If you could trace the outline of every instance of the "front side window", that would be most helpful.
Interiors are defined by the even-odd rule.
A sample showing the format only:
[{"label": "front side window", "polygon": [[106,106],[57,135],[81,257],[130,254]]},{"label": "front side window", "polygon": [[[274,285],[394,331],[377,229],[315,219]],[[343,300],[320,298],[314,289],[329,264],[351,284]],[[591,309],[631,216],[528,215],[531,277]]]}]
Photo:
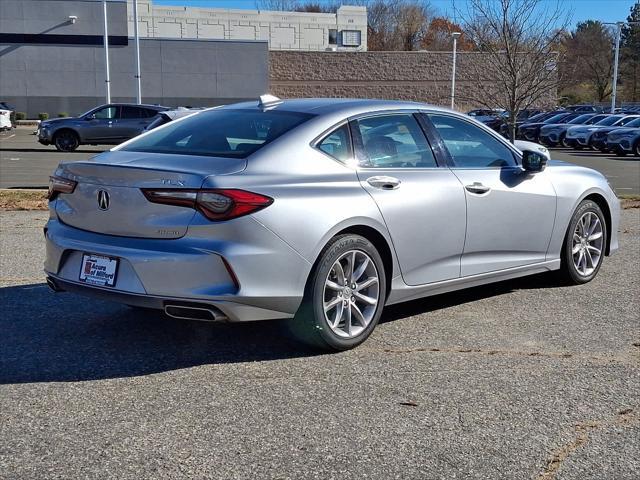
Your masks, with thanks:
[{"label": "front side window", "polygon": [[344,124],[329,134],[317,144],[317,148],[334,158],[344,163],[350,160],[351,156],[351,144],[348,124]]},{"label": "front side window", "polygon": [[95,119],[113,119],[117,118],[117,113],[118,107],[114,106],[109,106],[111,107],[106,107],[95,111],[93,115]]},{"label": "front side window", "polygon": [[149,134],[133,141],[121,150],[128,151],[229,157],[234,158],[243,158],[253,153],[266,144],[311,118],[313,115],[304,113],[274,110],[268,111],[246,109],[218,109],[201,112],[161,129],[153,131]]},{"label": "front side window", "polygon": [[437,167],[433,152],[417,121],[412,114],[393,114],[364,118],[356,121],[356,126],[362,138],[363,150],[360,161],[360,166],[372,168],[430,168]]},{"label": "front side window", "polygon": [[517,164],[512,151],[500,141],[478,127],[468,122],[450,116],[431,114],[428,116],[442,139],[456,167],[467,168],[486,168],[512,166]]}]

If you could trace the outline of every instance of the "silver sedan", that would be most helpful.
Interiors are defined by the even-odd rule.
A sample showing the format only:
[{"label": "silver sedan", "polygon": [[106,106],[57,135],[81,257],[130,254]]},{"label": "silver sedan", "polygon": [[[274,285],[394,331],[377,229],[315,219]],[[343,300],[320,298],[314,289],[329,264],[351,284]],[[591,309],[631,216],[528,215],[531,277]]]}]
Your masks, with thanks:
[{"label": "silver sedan", "polygon": [[385,305],[536,273],[555,271],[567,282],[578,284],[594,279],[606,255],[618,249],[619,202],[605,178],[595,170],[549,160],[547,150],[534,144],[512,145],[490,129],[464,115],[420,103],[339,99],[282,100],[266,95],[259,100],[206,110],[167,124],[86,161],[61,163],[50,181],[50,218],[45,230],[47,245],[45,268],[51,289],[101,297],[133,306],[160,309],[172,316],[186,319],[241,321],[288,318],[293,332],[306,342],[328,349],[344,350],[362,343],[374,329]]}]

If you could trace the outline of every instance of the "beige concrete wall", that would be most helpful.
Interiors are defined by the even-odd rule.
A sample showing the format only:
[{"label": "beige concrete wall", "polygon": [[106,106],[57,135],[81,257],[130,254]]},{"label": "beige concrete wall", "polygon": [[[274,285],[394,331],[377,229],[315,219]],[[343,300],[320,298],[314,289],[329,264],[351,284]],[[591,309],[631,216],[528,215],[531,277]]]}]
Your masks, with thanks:
[{"label": "beige concrete wall", "polygon": [[[269,55],[270,61],[270,93],[282,97],[343,97],[397,99],[417,101],[449,106],[451,90],[452,52],[361,52],[357,53],[335,52],[293,52],[271,51]],[[489,64],[483,54],[475,52],[459,53],[457,61],[456,90],[456,107],[463,110],[479,105],[470,98],[478,98],[484,89],[497,87],[491,78]],[[554,107],[557,100],[555,91],[550,93],[534,105],[540,107]],[[557,75],[554,70],[550,75]]]},{"label": "beige concrete wall", "polygon": [[[292,12],[181,6],[157,5],[151,0],[138,0],[138,24],[141,37],[207,39],[258,40],[267,41],[271,50],[323,51],[329,48],[338,50],[363,51],[367,50],[367,11],[365,7],[355,6],[340,6],[335,14],[323,13]],[[133,0],[128,0],[128,24],[129,34],[134,35]],[[352,45],[347,42],[349,32],[359,32],[360,45]],[[337,44],[329,44],[329,30],[337,30]]]}]

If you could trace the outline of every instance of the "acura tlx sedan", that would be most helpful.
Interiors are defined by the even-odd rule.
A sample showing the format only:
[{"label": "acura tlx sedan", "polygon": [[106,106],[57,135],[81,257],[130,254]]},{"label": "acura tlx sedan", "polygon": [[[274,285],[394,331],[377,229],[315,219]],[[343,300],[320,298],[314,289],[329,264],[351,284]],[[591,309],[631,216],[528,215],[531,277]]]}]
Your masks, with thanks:
[{"label": "acura tlx sedan", "polygon": [[339,99],[286,100],[264,95],[260,100],[202,111],[169,123],[83,162],[61,162],[50,182],[50,218],[45,230],[47,248],[45,268],[51,288],[92,295],[134,306],[164,310],[170,316],[190,319],[240,321],[288,318],[292,331],[304,341],[327,349],[344,350],[362,343],[376,326],[385,305],[525,275],[557,270],[569,283],[582,284],[595,278],[605,256],[618,249],[619,201],[600,172],[550,160],[546,149],[530,143],[517,149],[493,131],[466,116],[420,103]]}]

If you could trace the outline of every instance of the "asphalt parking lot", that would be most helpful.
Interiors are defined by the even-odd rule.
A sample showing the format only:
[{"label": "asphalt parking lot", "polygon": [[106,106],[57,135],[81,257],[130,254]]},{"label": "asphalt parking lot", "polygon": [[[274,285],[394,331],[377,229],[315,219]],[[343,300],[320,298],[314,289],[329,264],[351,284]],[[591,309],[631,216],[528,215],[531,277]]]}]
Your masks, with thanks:
[{"label": "asphalt parking lot", "polygon": [[0,478],[221,478],[390,479],[394,478],[631,479],[640,478],[640,316],[640,209],[624,210],[620,230],[621,251],[606,260],[597,279],[581,287],[561,287],[543,275],[440,296],[389,308],[371,338],[357,350],[318,356],[285,339],[278,323],[212,324],[175,320],[69,294],[53,294],[46,288],[42,271],[44,212],[0,212],[0,305]]},{"label": "asphalt parking lot", "polygon": [[[49,177],[61,160],[82,160],[111,147],[105,146],[81,146],[77,151],[70,153],[56,152],[55,147],[40,145],[32,133],[36,127],[21,127],[8,132],[0,132],[0,188],[39,187],[46,187]],[[579,151],[560,148],[552,150],[552,158],[593,168],[603,173],[619,195],[630,194],[640,194],[640,159],[634,156],[618,157],[613,154],[603,154],[599,152]]]}]

